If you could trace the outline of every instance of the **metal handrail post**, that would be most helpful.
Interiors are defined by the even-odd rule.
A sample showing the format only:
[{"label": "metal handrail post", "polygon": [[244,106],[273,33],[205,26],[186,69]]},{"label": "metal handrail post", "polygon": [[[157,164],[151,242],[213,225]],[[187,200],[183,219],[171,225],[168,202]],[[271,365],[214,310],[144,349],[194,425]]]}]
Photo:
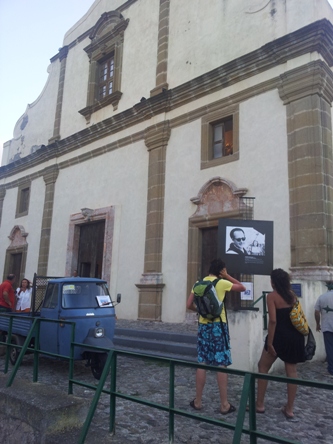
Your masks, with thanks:
[{"label": "metal handrail post", "polygon": [[5,366],[4,373],[7,374],[8,370],[9,362],[10,348],[7,344],[11,344],[12,328],[13,321],[13,317],[11,315],[9,321],[9,326],[7,338],[6,354],[5,361]]},{"label": "metal handrail post", "polygon": [[74,372],[74,356],[75,344],[74,346],[75,340],[75,323],[71,323],[71,342],[70,347],[69,366],[69,377],[68,394],[73,394],[73,381],[72,383]]},{"label": "metal handrail post", "polygon": [[[250,373],[246,373],[244,379],[242,392],[239,407],[232,444],[240,444],[242,435],[245,417],[247,403],[250,398],[250,406],[254,405],[254,393],[250,393],[255,390],[251,383],[253,378]],[[250,416],[255,409],[250,409]],[[255,423],[255,415],[254,417],[254,425]],[[253,444],[255,442],[249,441]]]},{"label": "metal handrail post", "polygon": [[[35,323],[36,325],[36,332],[34,346],[33,368],[33,382],[37,382],[38,380],[39,364],[39,360],[40,340],[40,322],[41,320],[39,318],[34,320],[33,326],[30,332],[31,332],[33,332]],[[30,335],[30,333],[29,332],[29,337]]]},{"label": "metal handrail post", "polygon": [[112,355],[112,350],[108,354],[106,362],[99,382],[97,387],[86,419],[79,438],[78,444],[83,444],[87,435],[89,428],[100,398],[101,393],[102,393],[105,382],[110,370],[111,361]]},{"label": "metal handrail post", "polygon": [[173,444],[174,442],[174,415],[174,387],[175,369],[175,365],[174,361],[171,360],[169,366],[169,444]]},{"label": "metal handrail post", "polygon": [[110,433],[115,434],[115,427],[116,405],[116,394],[115,396],[116,389],[117,367],[117,353],[113,350],[111,353],[111,370],[110,391],[110,420],[109,429]]},{"label": "metal handrail post", "polygon": [[[6,386],[9,387],[11,386],[13,382],[19,367],[27,350],[31,340],[35,326],[36,326],[36,319],[34,319],[34,321],[29,333],[21,349],[21,351],[15,364],[12,372],[7,382]],[[9,336],[11,336],[11,323],[9,326]]]},{"label": "metal handrail post", "polygon": [[256,382],[255,378],[252,374],[251,377],[250,381],[249,402],[249,417],[250,439],[250,444],[257,444],[257,435],[251,431],[257,431],[256,418],[256,409],[255,388],[255,382]]},{"label": "metal handrail post", "polygon": [[267,292],[263,292],[263,316],[264,330],[267,330],[267,309],[266,296]]}]

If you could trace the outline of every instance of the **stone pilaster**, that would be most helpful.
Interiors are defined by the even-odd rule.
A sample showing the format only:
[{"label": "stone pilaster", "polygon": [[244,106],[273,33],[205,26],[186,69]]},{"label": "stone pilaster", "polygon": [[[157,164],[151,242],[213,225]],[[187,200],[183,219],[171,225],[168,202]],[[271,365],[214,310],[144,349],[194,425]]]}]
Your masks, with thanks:
[{"label": "stone pilaster", "polygon": [[151,96],[154,96],[160,93],[165,89],[168,89],[167,76],[168,45],[169,41],[169,20],[170,0],[160,0],[159,24],[158,41],[157,63],[156,70],[156,86],[151,92]]},{"label": "stone pilaster", "polygon": [[66,64],[68,52],[68,46],[64,46],[64,47],[60,49],[59,54],[60,68],[60,72],[58,90],[57,99],[56,110],[53,135],[51,139],[49,139],[49,143],[52,143],[60,139],[60,131],[61,119],[62,109],[63,97],[65,77],[66,68]]},{"label": "stone pilaster", "polygon": [[137,285],[139,289],[139,319],[161,320],[161,304],[163,287],[162,264],[163,231],[164,217],[165,168],[166,152],[167,145],[170,135],[169,120],[148,128],[145,134],[145,142],[149,152],[148,185],[147,200],[146,238],[145,245],[144,272],[140,281]]},{"label": "stone pilaster", "polygon": [[281,75],[281,84],[279,88],[279,94],[287,109],[288,161],[290,204],[291,263],[293,278],[302,279],[331,280],[333,276],[333,258],[332,254],[333,236],[333,168],[331,104],[333,99],[333,74],[324,62],[316,61],[287,72]]},{"label": "stone pilaster", "polygon": [[52,220],[54,199],[55,183],[57,179],[59,172],[58,166],[56,165],[46,168],[43,177],[45,184],[45,196],[42,223],[40,241],[39,255],[38,260],[38,267],[37,271],[38,275],[46,275],[47,271],[49,252],[50,241]]},{"label": "stone pilaster", "polygon": [[1,225],[2,216],[3,208],[3,204],[6,192],[6,188],[2,185],[1,187],[0,185],[0,227]]}]

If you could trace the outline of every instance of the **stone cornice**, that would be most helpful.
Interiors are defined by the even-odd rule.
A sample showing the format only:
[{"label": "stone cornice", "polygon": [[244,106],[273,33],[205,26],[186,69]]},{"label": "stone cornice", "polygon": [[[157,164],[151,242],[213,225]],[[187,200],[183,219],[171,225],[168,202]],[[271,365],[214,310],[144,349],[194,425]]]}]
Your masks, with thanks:
[{"label": "stone cornice", "polygon": [[52,166],[45,168],[44,172],[43,173],[43,178],[44,180],[46,185],[51,184],[56,182],[59,173],[59,169],[58,165],[52,165]]},{"label": "stone cornice", "polygon": [[145,132],[145,143],[149,151],[162,146],[166,146],[168,142],[171,132],[170,125],[170,121],[164,121],[160,123],[153,126],[148,127]]},{"label": "stone cornice", "polygon": [[316,94],[324,98],[330,104],[333,100],[333,73],[322,60],[317,60],[282,74],[280,77],[282,81],[278,88],[280,97],[285,105],[296,100],[306,97],[310,95]]},{"label": "stone cornice", "polygon": [[66,46],[62,47],[59,51],[59,58],[60,62],[65,58],[67,58],[68,52],[68,46]]},{"label": "stone cornice", "polygon": [[333,280],[333,267],[327,266],[306,266],[302,267],[290,267],[291,276],[293,280],[319,281],[327,282]]},{"label": "stone cornice", "polygon": [[169,90],[136,104],[131,108],[104,120],[66,138],[55,142],[43,148],[32,154],[0,168],[0,179],[24,171],[27,167],[35,166],[98,140],[164,113],[217,91],[279,65],[291,59],[307,53],[317,52],[321,54],[328,66],[333,66],[333,26],[328,20],[323,19],[265,45],[258,49],[173,89]]}]

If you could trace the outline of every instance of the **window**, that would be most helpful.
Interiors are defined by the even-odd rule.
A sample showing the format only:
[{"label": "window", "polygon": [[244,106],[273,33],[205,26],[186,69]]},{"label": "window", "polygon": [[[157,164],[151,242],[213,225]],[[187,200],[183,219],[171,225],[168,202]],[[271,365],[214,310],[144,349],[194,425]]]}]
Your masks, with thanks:
[{"label": "window", "polygon": [[224,157],[233,154],[233,121],[232,116],[217,123],[213,124],[211,129],[212,133],[212,157],[213,159]]},{"label": "window", "polygon": [[129,20],[125,20],[123,16],[117,11],[112,11],[103,14],[92,29],[90,34],[91,44],[84,48],[89,58],[89,79],[87,97],[87,106],[79,111],[89,122],[92,114],[105,106],[112,105],[114,110],[116,110],[122,94],[120,89],[121,85],[122,57],[123,52],[124,32],[127,27]]},{"label": "window", "polygon": [[208,114],[202,120],[201,162],[201,169],[211,167],[239,159],[238,138],[239,127],[238,110],[238,106],[229,107],[220,111],[216,111]]},{"label": "window", "polygon": [[48,284],[45,296],[44,301],[43,307],[46,308],[53,309],[57,307],[58,301],[58,284]]},{"label": "window", "polygon": [[99,64],[99,78],[98,99],[101,100],[107,96],[113,94],[114,71],[114,54],[110,58],[104,61]]},{"label": "window", "polygon": [[16,218],[28,214],[30,195],[30,185],[24,184],[26,185],[20,186],[19,185],[18,191],[18,195],[16,211]]}]

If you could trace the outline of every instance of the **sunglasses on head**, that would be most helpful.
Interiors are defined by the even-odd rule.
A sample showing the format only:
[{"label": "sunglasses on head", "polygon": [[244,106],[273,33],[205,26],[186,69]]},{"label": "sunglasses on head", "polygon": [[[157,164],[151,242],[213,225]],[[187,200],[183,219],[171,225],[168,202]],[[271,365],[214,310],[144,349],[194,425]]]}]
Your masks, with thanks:
[{"label": "sunglasses on head", "polygon": [[235,238],[236,241],[240,242],[241,241],[245,241],[246,238],[244,237],[240,238]]}]

